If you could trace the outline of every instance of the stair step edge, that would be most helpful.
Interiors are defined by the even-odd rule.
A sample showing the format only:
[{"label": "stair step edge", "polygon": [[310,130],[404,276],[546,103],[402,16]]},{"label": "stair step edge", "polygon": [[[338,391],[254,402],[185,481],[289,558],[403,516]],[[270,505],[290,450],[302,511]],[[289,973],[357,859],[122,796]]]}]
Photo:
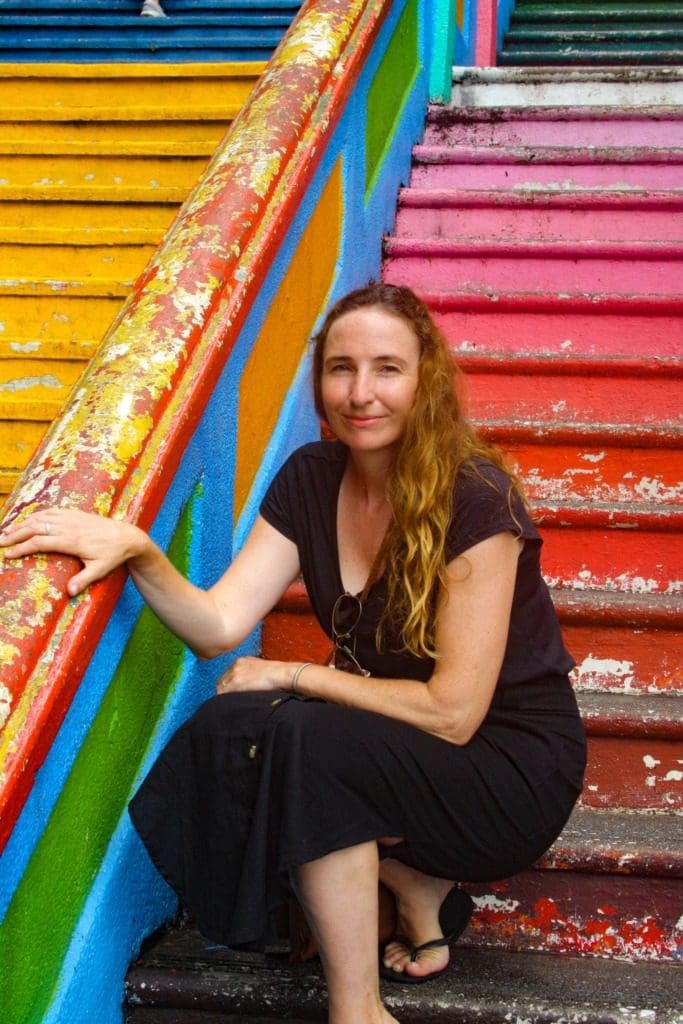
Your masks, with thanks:
[{"label": "stair step edge", "polygon": [[617,808],[613,809],[599,809],[579,806],[574,810],[562,833],[547,853],[534,866],[539,869],[683,878],[683,818],[669,812],[654,813]]},{"label": "stair step edge", "polygon": [[581,377],[579,376],[621,378],[635,376],[639,379],[664,377],[677,380],[683,373],[683,358],[676,355],[666,356],[647,355],[642,358],[622,355],[606,356],[559,353],[522,353],[490,350],[473,351],[471,347],[455,348],[451,349],[457,364],[465,373],[496,374]]},{"label": "stair step edge", "polygon": [[683,242],[659,241],[583,240],[487,239],[482,237],[457,239],[388,236],[384,242],[385,255],[389,257],[432,256],[469,258],[478,259],[487,257],[520,260],[534,258],[578,259],[582,258],[622,260],[683,260]]},{"label": "stair step edge", "polygon": [[418,289],[419,296],[433,311],[446,312],[459,310],[493,312],[545,312],[640,315],[655,316],[683,315],[683,296],[679,293],[662,294],[646,293],[610,293],[522,291],[501,291],[480,289],[444,291],[429,291]]},{"label": "stair step edge", "polygon": [[615,424],[606,422],[548,419],[520,417],[513,423],[508,419],[503,420],[473,416],[473,421],[480,432],[485,438],[503,446],[512,444],[575,445],[615,448],[653,448],[680,449],[683,444],[683,427],[666,423],[650,423],[634,422]]},{"label": "stair step edge", "polygon": [[[593,736],[644,737],[677,741],[683,739],[683,694],[670,693],[654,694],[643,692],[636,694],[624,694],[581,690],[576,693],[583,720],[589,734]],[[683,819],[681,819],[681,838],[683,841]],[[683,848],[680,855],[683,869]]]},{"label": "stair step edge", "polygon": [[484,123],[497,124],[510,121],[533,121],[537,120],[582,121],[608,120],[613,121],[668,120],[683,120],[683,112],[679,105],[670,104],[666,105],[645,105],[637,107],[619,107],[606,105],[580,106],[537,106],[517,107],[497,106],[485,107],[455,106],[445,107],[432,105],[428,108],[427,125],[443,128],[448,128],[471,123]]},{"label": "stair step edge", "polygon": [[415,164],[525,164],[531,166],[542,164],[612,164],[616,165],[636,163],[643,164],[678,164],[683,162],[683,147],[620,147],[610,146],[600,147],[536,146],[513,146],[503,145],[494,147],[476,146],[455,146],[418,144],[413,147],[413,159]]},{"label": "stair step edge", "polygon": [[678,211],[683,209],[683,192],[674,190],[655,190],[649,191],[563,188],[560,192],[557,188],[509,189],[485,189],[405,187],[399,191],[399,208],[449,208],[492,207],[496,209],[516,208],[613,210],[651,210]]}]

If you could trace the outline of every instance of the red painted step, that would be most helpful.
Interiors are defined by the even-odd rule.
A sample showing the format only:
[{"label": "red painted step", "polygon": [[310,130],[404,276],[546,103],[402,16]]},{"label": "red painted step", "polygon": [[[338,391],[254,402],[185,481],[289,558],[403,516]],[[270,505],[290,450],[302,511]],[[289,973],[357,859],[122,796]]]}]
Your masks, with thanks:
[{"label": "red painted step", "polygon": [[474,896],[477,909],[462,941],[464,945],[614,957],[635,960],[677,961],[680,951],[680,910],[683,893],[683,820],[667,814],[655,816],[619,811],[598,811],[579,807],[553,849],[531,870],[492,885],[467,886]]}]

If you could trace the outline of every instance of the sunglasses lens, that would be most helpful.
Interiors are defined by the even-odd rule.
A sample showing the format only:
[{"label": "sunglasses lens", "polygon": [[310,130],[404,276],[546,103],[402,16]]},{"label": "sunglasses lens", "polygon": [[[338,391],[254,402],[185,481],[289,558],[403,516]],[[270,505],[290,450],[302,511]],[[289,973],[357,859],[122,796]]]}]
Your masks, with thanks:
[{"label": "sunglasses lens", "polygon": [[335,603],[332,615],[332,623],[333,631],[336,635],[347,634],[353,630],[359,621],[362,609],[361,602],[356,596],[346,593],[340,596]]},{"label": "sunglasses lens", "polygon": [[366,674],[357,660],[346,647],[336,646],[334,652],[334,665],[336,669],[358,675],[364,675]]}]

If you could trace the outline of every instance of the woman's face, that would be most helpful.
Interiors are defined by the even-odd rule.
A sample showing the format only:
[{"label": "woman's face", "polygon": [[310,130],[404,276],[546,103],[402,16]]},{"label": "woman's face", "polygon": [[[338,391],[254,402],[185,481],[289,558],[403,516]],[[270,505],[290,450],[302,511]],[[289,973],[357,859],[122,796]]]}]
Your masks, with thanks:
[{"label": "woman's face", "polygon": [[323,351],[321,393],[327,419],[335,435],[353,450],[362,451],[390,450],[398,444],[404,432],[417,390],[420,352],[418,339],[407,322],[376,305],[352,311],[339,317],[329,330]]}]

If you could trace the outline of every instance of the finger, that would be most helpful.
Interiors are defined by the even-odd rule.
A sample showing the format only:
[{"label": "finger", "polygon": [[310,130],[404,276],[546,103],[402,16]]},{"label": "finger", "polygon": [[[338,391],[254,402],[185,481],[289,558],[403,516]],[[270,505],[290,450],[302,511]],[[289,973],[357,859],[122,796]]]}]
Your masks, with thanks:
[{"label": "finger", "polygon": [[80,573],[68,580],[66,589],[69,596],[74,597],[78,596],[83,591],[87,585],[87,582],[82,579],[83,574]]},{"label": "finger", "polygon": [[76,597],[92,584],[109,574],[113,570],[108,566],[103,566],[101,562],[89,562],[85,567],[72,578],[67,585],[67,591],[71,597]]},{"label": "finger", "polygon": [[4,548],[4,554],[5,558],[12,559],[20,558],[26,556],[53,551],[56,547],[54,538],[43,536],[34,536],[20,543],[13,542],[12,546]]},{"label": "finger", "polygon": [[15,543],[34,537],[54,535],[55,525],[46,514],[33,515],[18,523],[14,523],[4,528],[0,534],[0,542],[4,545]]}]

